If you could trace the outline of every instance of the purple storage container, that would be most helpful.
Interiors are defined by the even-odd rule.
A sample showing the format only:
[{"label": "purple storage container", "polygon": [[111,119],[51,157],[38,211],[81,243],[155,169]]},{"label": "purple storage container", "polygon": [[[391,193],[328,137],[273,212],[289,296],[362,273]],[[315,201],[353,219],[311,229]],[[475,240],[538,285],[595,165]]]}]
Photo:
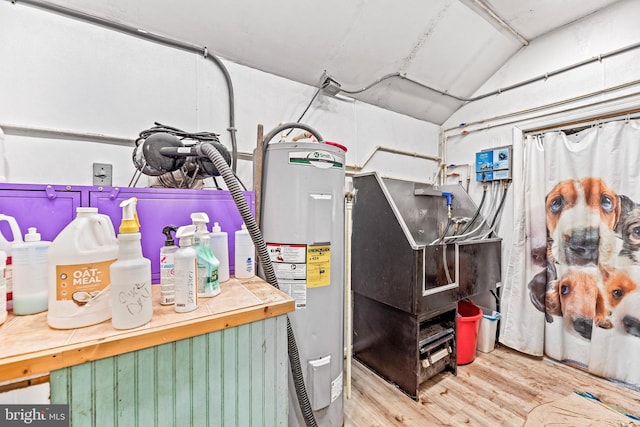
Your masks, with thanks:
[{"label": "purple storage container", "polygon": [[[178,226],[191,224],[190,214],[194,212],[206,212],[210,219],[209,230],[216,221],[229,236],[229,245],[230,274],[234,275],[234,233],[241,228],[242,219],[236,207],[230,192],[222,190],[198,190],[151,188],[103,187],[26,184],[5,184],[0,184],[0,213],[15,217],[24,235],[29,227],[37,227],[44,240],[53,241],[63,228],[75,218],[75,209],[80,206],[97,207],[99,212],[110,217],[117,232],[122,217],[120,205],[122,201],[131,197],[138,197],[137,209],[142,237],[143,256],[151,260],[152,270],[152,283],[159,283],[160,276],[159,259],[159,251],[164,242],[163,227],[170,224]],[[251,210],[255,214],[255,196],[253,192],[243,192]],[[0,229],[4,233],[10,234],[10,230]]]},{"label": "purple storage container", "polygon": [[[86,201],[88,200],[88,192],[84,191],[82,187],[76,186],[33,184],[13,184],[1,183],[0,188],[0,213],[14,217],[18,223],[23,236],[27,233],[29,227],[36,227],[41,236],[42,240],[51,241],[75,218],[75,211],[77,207],[83,206],[83,193]],[[11,236],[11,232],[6,223],[0,223],[0,230],[4,236]]]},{"label": "purple storage container", "polygon": [[[230,274],[234,274],[234,257],[235,243],[232,237],[235,231],[241,228],[242,220],[230,192],[221,190],[193,190],[154,188],[102,187],[101,191],[98,187],[89,192],[89,206],[96,207],[100,213],[108,215],[112,219],[116,232],[122,219],[120,204],[123,200],[133,197],[137,198],[137,210],[142,238],[143,255],[152,261],[152,277],[153,283],[159,283],[160,276],[159,251],[165,240],[162,230],[166,225],[172,224],[176,226],[188,225],[192,223],[190,216],[192,212],[206,212],[210,220],[208,227],[210,231],[214,222],[218,222],[223,230],[229,234],[229,246]],[[255,216],[255,197],[253,192],[245,192],[245,198]]]}]

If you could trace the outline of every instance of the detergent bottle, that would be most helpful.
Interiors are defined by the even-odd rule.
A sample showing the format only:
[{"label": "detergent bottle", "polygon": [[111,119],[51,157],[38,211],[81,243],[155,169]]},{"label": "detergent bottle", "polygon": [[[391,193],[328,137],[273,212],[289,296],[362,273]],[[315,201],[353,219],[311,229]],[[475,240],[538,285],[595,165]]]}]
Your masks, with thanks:
[{"label": "detergent bottle", "polygon": [[221,293],[218,273],[220,264],[214,255],[210,245],[210,236],[206,233],[200,235],[200,241],[196,247],[197,263],[198,297],[213,297]]},{"label": "detergent bottle", "polygon": [[133,197],[124,201],[119,205],[122,209],[122,220],[117,238],[119,247],[117,260],[110,266],[111,284],[112,326],[116,329],[129,329],[138,327],[147,323],[151,320],[153,312],[152,301],[151,274],[151,261],[143,256],[142,252],[140,226],[136,210],[137,198]]},{"label": "detergent bottle", "polygon": [[12,294],[13,290],[13,282],[12,275],[13,277],[12,258],[12,246],[16,243],[22,243],[22,237],[20,229],[15,218],[4,214],[0,214],[0,222],[5,222],[8,224],[11,235],[11,240],[0,231],[0,250],[4,251],[7,257],[5,270],[6,292],[6,306],[9,311],[13,308]]},{"label": "detergent bottle", "polygon": [[228,234],[228,233],[222,231],[218,222],[214,222],[214,225],[210,234],[210,244],[214,255],[219,261],[218,277],[220,284],[230,279],[229,266]]},{"label": "detergent bottle", "polygon": [[198,292],[197,283],[197,254],[192,245],[196,226],[192,225],[179,227],[176,236],[179,240],[179,248],[176,252],[174,257],[175,267],[175,304],[174,308],[176,312],[187,312],[195,310],[198,306],[198,300],[197,296]]},{"label": "detergent bottle", "polygon": [[48,250],[48,278],[49,290],[48,323],[52,328],[63,329],[72,329],[91,325],[111,319],[111,307],[109,295],[110,285],[110,265],[118,258],[118,244],[111,219],[107,215],[99,214],[97,208],[89,207],[77,207],[76,218],[67,225],[52,242]]},{"label": "detergent bottle", "polygon": [[35,227],[30,227],[24,237],[24,243],[15,243],[12,248],[13,278],[13,310],[15,315],[28,315],[46,311],[48,307],[47,252],[51,242],[41,240],[41,236]]},{"label": "detergent bottle", "polygon": [[219,262],[215,257],[210,246],[210,239],[207,228],[209,221],[208,215],[203,212],[191,213],[192,222],[195,227],[194,240],[194,247],[196,251],[197,271],[198,297],[212,297],[220,293],[218,274]]},{"label": "detergent bottle", "polygon": [[177,226],[169,225],[163,228],[162,232],[165,236],[165,243],[160,249],[160,286],[161,292],[160,305],[172,305],[175,301],[175,253],[178,249],[171,234],[177,232]]}]

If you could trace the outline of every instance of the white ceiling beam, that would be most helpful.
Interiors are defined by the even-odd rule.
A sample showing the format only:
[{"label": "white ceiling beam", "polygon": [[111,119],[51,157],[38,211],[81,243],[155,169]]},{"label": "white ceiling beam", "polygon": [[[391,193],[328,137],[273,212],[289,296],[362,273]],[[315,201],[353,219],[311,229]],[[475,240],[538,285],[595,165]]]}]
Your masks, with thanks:
[{"label": "white ceiling beam", "polygon": [[477,8],[482,12],[478,14],[484,15],[496,23],[501,27],[505,29],[522,44],[526,47],[530,42],[522,36],[518,31],[511,26],[495,12],[491,8],[484,0],[467,0],[477,7],[470,8],[478,13]]}]

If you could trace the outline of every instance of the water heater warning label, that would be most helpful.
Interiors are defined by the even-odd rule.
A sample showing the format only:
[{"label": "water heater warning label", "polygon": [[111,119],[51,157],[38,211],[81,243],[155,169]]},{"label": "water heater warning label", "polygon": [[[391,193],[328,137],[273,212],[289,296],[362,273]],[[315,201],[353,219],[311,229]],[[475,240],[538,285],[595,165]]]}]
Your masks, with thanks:
[{"label": "water heater warning label", "polygon": [[287,244],[267,243],[266,246],[281,290],[293,298],[295,302],[296,309],[302,309],[306,308],[307,293],[307,245],[303,244]]},{"label": "water heater warning label", "polygon": [[330,285],[330,262],[331,248],[329,244],[315,245],[266,243],[267,249],[281,290],[289,295],[295,300],[296,308],[301,309],[306,307],[307,293],[307,288],[316,288]]},{"label": "water heater warning label", "polygon": [[307,287],[312,288],[326,286],[330,285],[330,245],[321,245],[317,246],[309,246],[307,250]]}]

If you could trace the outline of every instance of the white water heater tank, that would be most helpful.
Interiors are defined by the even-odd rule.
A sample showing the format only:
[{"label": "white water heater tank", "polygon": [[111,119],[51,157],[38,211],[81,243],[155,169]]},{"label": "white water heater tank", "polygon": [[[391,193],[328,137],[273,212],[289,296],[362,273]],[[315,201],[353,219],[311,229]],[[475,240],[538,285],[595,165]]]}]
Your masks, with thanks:
[{"label": "white water heater tank", "polygon": [[[296,310],[289,315],[297,343],[306,389],[318,426],[342,426],[344,417],[343,398],[344,337],[344,210],[345,150],[330,143],[294,142],[269,143],[264,152],[261,228],[280,288],[295,300]],[[289,387],[289,426],[304,426],[305,422],[301,412],[292,379],[290,374]]]}]

